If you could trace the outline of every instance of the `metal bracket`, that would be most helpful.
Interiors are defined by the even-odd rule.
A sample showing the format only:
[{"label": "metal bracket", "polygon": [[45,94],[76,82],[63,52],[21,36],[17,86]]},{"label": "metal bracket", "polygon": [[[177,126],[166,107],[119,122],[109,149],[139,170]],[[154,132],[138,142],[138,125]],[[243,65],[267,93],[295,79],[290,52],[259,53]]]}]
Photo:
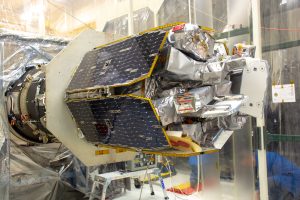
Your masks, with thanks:
[{"label": "metal bracket", "polygon": [[[264,146],[265,148],[268,143],[267,141],[267,137],[266,128],[264,127],[256,127],[256,129],[254,129],[253,139],[253,143],[255,148],[254,149],[264,150],[263,149]],[[265,145],[262,145],[261,136],[261,134],[263,134],[264,142],[263,140],[264,144]]]},{"label": "metal bracket", "polygon": [[276,134],[266,133],[266,139],[265,139],[267,144],[271,143],[272,142],[300,142],[300,135],[290,135]]}]

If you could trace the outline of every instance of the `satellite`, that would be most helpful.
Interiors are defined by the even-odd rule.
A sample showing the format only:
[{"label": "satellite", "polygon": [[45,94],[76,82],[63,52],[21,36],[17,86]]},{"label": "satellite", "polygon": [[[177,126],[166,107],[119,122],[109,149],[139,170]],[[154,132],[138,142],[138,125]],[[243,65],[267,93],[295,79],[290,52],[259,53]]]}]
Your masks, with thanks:
[{"label": "satellite", "polygon": [[[266,61],[252,58],[248,55],[229,55],[220,50],[222,45],[214,40],[210,29],[193,24],[177,23],[159,27],[128,37],[119,39],[91,30],[84,32],[76,38],[45,67],[32,67],[17,81],[12,84],[6,94],[8,99],[12,99],[8,104],[8,116],[13,132],[19,137],[28,142],[35,143],[47,143],[59,140],[75,154],[85,165],[92,165],[133,159],[136,151],[156,154],[180,156],[190,156],[202,153],[216,151],[222,147],[233,131],[242,127],[245,122],[244,118],[245,114],[255,115],[263,111],[263,103],[268,73]],[[254,92],[248,86],[254,87],[252,77],[257,77],[261,86]],[[107,152],[100,160],[98,151]],[[260,105],[254,108],[248,105]],[[252,70],[255,68],[264,70]]]}]

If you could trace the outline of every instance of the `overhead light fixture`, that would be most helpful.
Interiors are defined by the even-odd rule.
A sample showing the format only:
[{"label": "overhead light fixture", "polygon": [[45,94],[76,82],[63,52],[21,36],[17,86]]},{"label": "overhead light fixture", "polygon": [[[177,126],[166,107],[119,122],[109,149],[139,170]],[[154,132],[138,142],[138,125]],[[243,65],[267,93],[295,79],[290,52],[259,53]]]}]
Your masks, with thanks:
[{"label": "overhead light fixture", "polygon": [[281,1],[280,5],[284,5],[287,4],[287,0],[281,0]]},{"label": "overhead light fixture", "polygon": [[32,19],[33,17],[37,17],[44,13],[46,9],[46,7],[42,4],[37,4],[33,5],[29,5],[31,6],[25,8],[23,12],[20,16],[21,20],[29,22],[33,20]]},{"label": "overhead light fixture", "polygon": [[21,15],[21,17],[20,15],[21,20],[29,22],[32,21],[32,15],[30,11],[24,11]]}]

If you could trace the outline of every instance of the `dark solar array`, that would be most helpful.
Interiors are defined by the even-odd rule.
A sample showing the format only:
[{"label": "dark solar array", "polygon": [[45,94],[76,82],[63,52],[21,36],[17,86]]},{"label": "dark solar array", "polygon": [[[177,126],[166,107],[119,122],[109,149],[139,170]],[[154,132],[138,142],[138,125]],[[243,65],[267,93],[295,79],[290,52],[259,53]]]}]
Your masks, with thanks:
[{"label": "dark solar array", "polygon": [[155,57],[159,51],[160,46],[166,33],[165,31],[154,31],[142,35],[138,35],[120,42],[101,48],[90,51],[84,57],[72,79],[72,80],[67,90],[81,89],[99,86],[109,86],[126,83],[130,82],[148,73],[150,69]]},{"label": "dark solar array", "polygon": [[168,147],[168,143],[162,130],[161,126],[154,113],[149,102],[147,101],[130,97],[119,97],[117,98],[108,98],[89,101],[73,102],[68,102],[67,104],[76,122],[88,141],[97,144],[104,144],[128,147],[132,147],[140,149],[152,149],[154,150]]}]

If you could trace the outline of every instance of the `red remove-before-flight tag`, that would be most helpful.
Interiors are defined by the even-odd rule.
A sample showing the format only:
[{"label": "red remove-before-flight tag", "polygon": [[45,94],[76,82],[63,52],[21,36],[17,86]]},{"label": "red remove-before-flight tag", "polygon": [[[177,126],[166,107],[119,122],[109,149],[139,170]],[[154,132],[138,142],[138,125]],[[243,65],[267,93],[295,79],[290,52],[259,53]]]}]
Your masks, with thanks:
[{"label": "red remove-before-flight tag", "polygon": [[186,24],[179,24],[181,25],[174,26],[172,29],[173,32],[179,31],[184,29],[185,25]]}]

